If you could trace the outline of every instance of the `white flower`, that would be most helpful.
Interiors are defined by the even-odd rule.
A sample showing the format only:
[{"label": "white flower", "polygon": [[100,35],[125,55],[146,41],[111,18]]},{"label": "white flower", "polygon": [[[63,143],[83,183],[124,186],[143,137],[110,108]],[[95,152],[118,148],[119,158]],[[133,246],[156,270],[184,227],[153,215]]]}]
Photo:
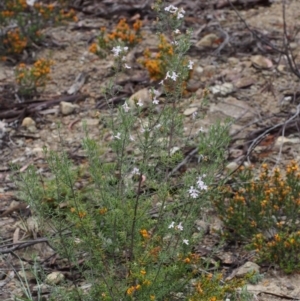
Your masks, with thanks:
[{"label": "white flower", "polygon": [[182,222],[181,222],[176,226],[176,230],[177,229],[181,231],[183,231],[183,229]]},{"label": "white flower", "polygon": [[177,41],[172,41],[171,43],[172,45],[176,45],[176,46],[180,43]]},{"label": "white flower", "polygon": [[115,46],[117,47],[113,47],[112,51],[114,54],[114,56],[119,56],[119,55],[122,51],[121,46]]},{"label": "white flower", "polygon": [[188,192],[189,192],[190,196],[195,199],[196,198],[199,196],[199,191],[192,186],[191,186]]},{"label": "white flower", "polygon": [[154,100],[153,98],[153,104],[157,105],[158,103],[159,105],[159,100],[155,98]]},{"label": "white flower", "polygon": [[126,64],[123,66],[127,69],[131,69],[132,68],[128,65]]},{"label": "white flower", "polygon": [[193,68],[194,62],[190,60],[189,59],[188,68],[190,70],[194,69]]},{"label": "white flower", "polygon": [[172,5],[169,5],[167,8],[166,6],[164,10],[171,13],[176,13],[178,9],[178,8]]},{"label": "white flower", "polygon": [[142,105],[143,107],[143,104],[141,100],[140,98],[136,104],[141,107]]},{"label": "white flower", "polygon": [[131,173],[133,175],[138,174],[139,176],[140,172],[139,169],[135,167],[134,167]]},{"label": "white flower", "polygon": [[173,32],[176,34],[180,34],[181,33],[179,29],[177,29]]},{"label": "white flower", "polygon": [[197,185],[200,190],[207,190],[208,188],[206,184],[202,181],[202,177],[199,176],[197,181]]},{"label": "white flower", "polygon": [[174,228],[175,222],[173,220],[169,226],[168,225],[169,230],[170,228]]},{"label": "white flower", "polygon": [[33,6],[36,0],[26,0],[27,5],[29,6]]},{"label": "white flower", "polygon": [[120,140],[121,139],[121,135],[119,131],[114,137],[116,139]]},{"label": "white flower", "polygon": [[177,19],[181,19],[185,17],[184,16],[185,12],[183,8],[180,8],[177,15]]},{"label": "white flower", "polygon": [[183,239],[183,243],[187,245],[189,245],[189,240],[185,239]]},{"label": "white flower", "polygon": [[114,54],[114,56],[120,56],[118,55],[122,52],[126,52],[128,51],[128,47],[127,47],[115,46],[117,47],[113,47],[112,51]]},{"label": "white flower", "polygon": [[166,76],[165,79],[171,78],[173,81],[177,81],[176,80],[178,76],[176,73],[177,72],[171,71],[173,72],[168,71]]},{"label": "white flower", "polygon": [[126,101],[122,106],[125,112],[127,113],[128,112],[130,108],[127,103]]}]

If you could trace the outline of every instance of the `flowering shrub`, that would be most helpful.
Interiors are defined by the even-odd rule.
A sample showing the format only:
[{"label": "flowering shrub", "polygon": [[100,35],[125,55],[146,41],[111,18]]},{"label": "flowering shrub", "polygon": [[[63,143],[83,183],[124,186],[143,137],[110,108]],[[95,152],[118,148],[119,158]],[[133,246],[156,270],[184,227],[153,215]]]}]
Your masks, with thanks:
[{"label": "flowering shrub", "polygon": [[[87,129],[83,144],[88,160],[88,167],[76,168],[72,163],[64,151],[56,152],[45,149],[45,157],[51,176],[46,179],[33,167],[18,175],[18,185],[21,198],[28,203],[41,221],[41,225],[51,217],[51,224],[57,232],[49,237],[56,251],[62,258],[66,258],[72,274],[74,268],[91,283],[91,288],[84,292],[77,286],[58,289],[59,297],[63,295],[65,300],[221,300],[227,297],[234,299],[234,291],[243,281],[222,282],[222,274],[209,274],[205,273],[206,263],[195,251],[195,245],[201,243],[201,235],[195,231],[195,224],[209,204],[210,196],[214,194],[213,180],[224,157],[226,143],[211,141],[212,147],[206,145],[206,150],[199,141],[205,140],[205,134],[199,129],[199,136],[192,140],[183,135],[183,118],[181,113],[182,85],[192,63],[180,64],[190,44],[189,39],[184,36],[174,41],[174,54],[168,63],[161,85],[167,100],[162,105],[159,100],[160,92],[154,89],[150,90],[151,100],[147,107],[148,116],[141,118],[145,104],[141,98],[133,105],[127,100],[116,109],[108,103],[110,114],[104,118],[110,132],[109,147],[115,158],[114,162],[108,162],[101,146],[107,133],[107,129],[100,133],[100,143],[90,138]],[[191,144],[202,151],[209,152],[216,165],[198,164],[183,172],[176,172],[177,165],[183,158],[181,147]],[[165,10],[163,22],[173,32],[182,20],[183,10],[171,7],[171,11]],[[123,60],[129,47],[122,44],[111,47],[115,59],[116,76],[127,62]],[[102,93],[108,100],[115,95],[115,85],[113,80],[103,88]],[[217,137],[217,131],[224,133],[224,127],[218,125],[208,130],[208,137]],[[76,189],[82,175],[90,179],[83,189]]]},{"label": "flowering shrub", "polygon": [[[75,12],[71,10],[67,13],[56,4],[43,4],[33,0],[17,0],[13,1],[9,0],[3,0],[0,6],[0,27],[3,29],[0,35],[0,56],[4,59],[6,55],[18,55],[22,53],[24,49],[29,48],[35,44],[40,44],[43,38],[41,30],[50,25],[67,20],[73,19],[76,20]],[[14,26],[10,26],[13,22]]]},{"label": "flowering shrub", "polygon": [[269,263],[277,263],[284,271],[289,272],[299,270],[300,266],[300,228],[298,224],[298,219],[300,211],[300,183],[299,185],[300,174],[298,165],[293,161],[286,167],[286,178],[282,176],[279,168],[275,168],[272,174],[267,164],[262,164],[262,170],[257,180],[254,177],[251,169],[247,169],[241,170],[235,178],[235,182],[234,186],[227,185],[220,188],[220,194],[215,203],[216,206],[225,226],[227,238],[247,242],[250,248],[256,250],[259,261],[265,261]]},{"label": "flowering shrub", "polygon": [[121,44],[131,47],[135,45],[141,41],[141,32],[142,20],[136,20],[132,26],[132,29],[125,19],[121,19],[117,25],[115,31],[114,29],[111,33],[107,33],[105,27],[101,27],[99,36],[97,38],[97,42],[92,43],[89,48],[89,51],[100,56],[101,57],[105,57],[110,49],[115,46]]},{"label": "flowering shrub", "polygon": [[53,61],[44,59],[38,59],[31,68],[22,63],[18,65],[15,71],[16,80],[18,87],[18,92],[22,95],[30,95],[36,92],[38,88],[44,88],[48,80],[52,79],[49,75],[51,70],[51,65],[53,65]]}]

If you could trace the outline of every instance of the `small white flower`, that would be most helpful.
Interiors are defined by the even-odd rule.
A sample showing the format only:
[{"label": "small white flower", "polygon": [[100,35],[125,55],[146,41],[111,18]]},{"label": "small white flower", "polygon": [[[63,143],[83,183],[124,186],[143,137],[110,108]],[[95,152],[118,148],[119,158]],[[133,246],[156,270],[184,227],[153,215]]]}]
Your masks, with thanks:
[{"label": "small white flower", "polygon": [[121,139],[121,135],[119,131],[114,137],[116,139],[120,140]]},{"label": "small white flower", "polygon": [[207,190],[208,188],[206,184],[202,181],[202,177],[199,176],[197,181],[197,185],[200,190]]},{"label": "small white flower", "polygon": [[133,175],[138,174],[139,176],[140,172],[139,169],[135,167],[134,167],[131,173]]},{"label": "small white flower", "polygon": [[176,226],[176,230],[177,229],[181,231],[183,231],[183,229],[182,222],[181,222]]},{"label": "small white flower", "polygon": [[26,0],[27,5],[29,6],[33,6],[36,0]]},{"label": "small white flower", "polygon": [[172,41],[171,43],[172,45],[176,45],[176,46],[180,43],[177,41]]},{"label": "small white flower", "polygon": [[187,245],[189,245],[189,240],[185,239],[183,239],[183,243]]},{"label": "small white flower", "polygon": [[181,33],[179,29],[177,29],[173,32],[176,34],[180,34]]},{"label": "small white flower", "polygon": [[171,78],[173,81],[176,81],[178,76],[176,73],[177,72],[171,71],[173,72],[168,71],[166,76],[165,79]]},{"label": "small white flower", "polygon": [[190,196],[195,199],[196,198],[199,196],[199,191],[192,186],[191,186],[188,192],[189,192]]},{"label": "small white flower", "polygon": [[155,98],[155,100],[154,98],[152,102],[154,102],[152,103],[156,105],[159,104],[159,100]]},{"label": "small white flower", "polygon": [[175,224],[175,222],[173,220],[170,225],[168,227],[169,229],[174,228]]},{"label": "small white flower", "polygon": [[193,68],[194,62],[190,60],[189,59],[188,68],[190,70],[194,69]]},{"label": "small white flower", "polygon": [[126,64],[123,66],[127,69],[131,69],[132,68],[128,65]]},{"label": "small white flower", "polygon": [[119,56],[119,55],[122,51],[121,46],[115,46],[117,47],[113,47],[112,51],[114,54],[114,56]]},{"label": "small white flower", "polygon": [[143,105],[142,101],[141,100],[140,98],[136,104],[140,107],[144,106]]},{"label": "small white flower", "polygon": [[177,15],[177,19],[181,19],[185,17],[184,16],[185,12],[183,8],[180,8]]},{"label": "small white flower", "polygon": [[[128,51],[128,47],[127,47],[115,46],[117,47],[113,47],[112,51],[114,54],[114,56],[120,56],[118,55],[122,52],[126,52]],[[122,61],[124,58],[123,56]],[[125,59],[126,61],[126,58]]]},{"label": "small white flower", "polygon": [[176,13],[178,9],[178,8],[172,5],[170,5],[166,7],[165,8],[164,10],[171,13]]},{"label": "small white flower", "polygon": [[127,103],[126,101],[122,106],[125,112],[127,113],[128,112],[130,108]]}]

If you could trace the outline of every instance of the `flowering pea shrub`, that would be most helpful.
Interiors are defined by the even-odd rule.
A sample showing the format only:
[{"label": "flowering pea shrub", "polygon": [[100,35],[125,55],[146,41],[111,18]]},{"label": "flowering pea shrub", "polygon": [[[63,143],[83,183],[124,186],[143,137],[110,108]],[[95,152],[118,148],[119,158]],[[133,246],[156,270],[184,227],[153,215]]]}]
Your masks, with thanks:
[{"label": "flowering pea shrub", "polygon": [[50,75],[51,69],[52,64],[53,66],[53,61],[45,59],[38,59],[32,67],[27,66],[23,63],[18,65],[15,71],[16,81],[18,88],[18,92],[20,95],[27,96],[31,95],[37,92],[39,88],[44,88],[47,82],[51,79]]},{"label": "flowering pea shrub", "polygon": [[131,47],[135,45],[141,41],[142,35],[141,33],[142,21],[138,19],[133,24],[131,29],[130,26],[127,22],[123,17],[119,22],[116,27],[111,33],[107,33],[105,26],[100,29],[100,33],[97,37],[95,42],[92,43],[89,47],[89,51],[96,54],[100,57],[105,57],[108,53],[111,48],[115,46],[119,46],[120,43],[127,46]]},{"label": "flowering pea shrub", "polygon": [[258,259],[261,262],[276,264],[286,272],[299,271],[300,265],[300,229],[299,224],[300,202],[300,187],[299,183],[300,175],[299,168],[296,162],[292,161],[287,167],[285,171],[286,175],[285,178],[279,168],[275,168],[272,173],[267,164],[263,164],[261,172],[258,178],[255,178],[251,169],[242,169],[235,177],[234,186],[228,185],[221,187],[219,196],[215,201],[216,206],[225,226],[227,239],[239,240],[248,243],[248,248],[256,250]]},{"label": "flowering pea shrub", "polygon": [[[100,134],[100,143],[89,137],[87,128],[83,144],[88,160],[88,167],[76,168],[63,150],[59,153],[45,149],[46,160],[52,176],[44,179],[33,166],[27,172],[20,174],[17,180],[20,191],[20,197],[29,204],[40,220],[41,224],[51,218],[52,228],[57,231],[48,238],[59,255],[67,261],[72,273],[76,271],[90,283],[91,287],[86,291],[81,290],[77,285],[57,288],[56,293],[68,300],[224,300],[227,296],[234,300],[236,288],[242,285],[242,280],[223,281],[220,273],[210,274],[205,271],[205,261],[195,251],[195,246],[200,243],[202,236],[195,229],[195,223],[210,205],[210,196],[216,192],[212,182],[223,161],[226,142],[210,141],[212,146],[218,146],[217,150],[208,146],[206,151],[200,141],[218,136],[218,129],[225,138],[226,126],[218,125],[208,130],[208,137],[199,129],[198,135],[193,141],[184,135],[183,118],[180,106],[182,95],[181,85],[188,71],[188,67],[178,63],[189,48],[189,40],[185,38],[174,39],[174,55],[169,62],[167,69],[159,89],[150,88],[151,101],[146,105],[141,98],[134,105],[127,100],[116,109],[110,105],[109,99],[116,94],[113,80],[103,87],[102,93],[107,99],[110,115],[104,119],[109,129],[109,137],[106,128]],[[183,172],[177,170],[184,157],[181,147],[189,145],[210,153],[216,165],[202,161],[202,156],[196,152],[200,163]],[[130,68],[124,60],[128,47],[123,45],[116,45],[111,50],[115,58],[116,75],[124,68]],[[178,14],[184,14],[183,10],[169,12],[164,10],[162,25],[171,30],[170,35],[182,21]],[[109,140],[109,147],[114,155],[115,161],[107,161],[103,146],[104,136]],[[89,179],[83,189],[75,189],[81,178]],[[166,101],[161,103],[160,94],[165,93]],[[147,109],[147,116],[141,114]],[[157,7],[158,13],[162,9]]]},{"label": "flowering pea shrub", "polygon": [[21,55],[24,50],[30,48],[35,44],[39,45],[43,39],[42,30],[48,26],[60,23],[66,20],[76,20],[75,11],[72,10],[66,11],[59,6],[57,2],[48,4],[44,4],[34,0],[3,0],[0,4],[0,26],[1,30],[0,37],[0,55],[3,61],[8,56],[16,56]]}]

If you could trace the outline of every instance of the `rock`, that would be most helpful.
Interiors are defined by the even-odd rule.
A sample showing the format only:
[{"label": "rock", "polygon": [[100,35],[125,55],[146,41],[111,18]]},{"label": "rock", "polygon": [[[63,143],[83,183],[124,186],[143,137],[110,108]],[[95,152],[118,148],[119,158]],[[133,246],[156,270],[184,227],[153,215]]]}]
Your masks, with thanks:
[{"label": "rock", "polygon": [[135,93],[128,99],[127,103],[130,108],[135,109],[138,107],[137,103],[139,103],[144,104],[140,107],[143,108],[148,107],[150,103],[151,101],[152,103],[152,97],[148,88],[145,88],[140,90]]},{"label": "rock", "polygon": [[205,80],[208,78],[212,78],[217,72],[217,70],[216,66],[212,65],[208,65],[203,68],[202,77],[202,79]]},{"label": "rock", "polygon": [[202,234],[207,234],[209,231],[209,223],[206,222],[202,220],[196,220],[195,222],[195,226],[198,231],[204,233]]},{"label": "rock", "polygon": [[282,146],[284,144],[291,145],[295,144],[299,144],[300,143],[300,139],[297,137],[292,138],[288,138],[283,136],[279,136],[281,137],[278,137],[275,143],[275,147],[277,148]]},{"label": "rock", "polygon": [[64,278],[65,278],[63,274],[59,272],[53,272],[48,275],[47,276],[45,280],[46,284],[52,285],[56,285],[60,283],[60,282],[64,280]]},{"label": "rock", "polygon": [[236,170],[237,169],[239,165],[235,162],[229,162],[231,163],[227,164],[226,169],[230,171]]},{"label": "rock", "polygon": [[273,67],[273,65],[272,61],[267,58],[262,56],[263,55],[256,55],[251,57],[251,61],[253,66],[260,69],[269,69]]},{"label": "rock", "polygon": [[4,138],[6,134],[7,130],[6,127],[6,123],[2,121],[0,121],[0,140]]},{"label": "rock", "polygon": [[196,43],[196,47],[201,48],[199,49],[206,47],[212,47],[214,43],[218,40],[219,40],[219,38],[216,34],[212,33],[205,35],[201,40],[200,40]]},{"label": "rock", "polygon": [[234,88],[232,83],[225,83],[221,85],[216,85],[211,87],[210,90],[213,93],[211,94],[225,96],[233,92]]},{"label": "rock", "polygon": [[45,293],[50,293],[51,289],[51,286],[44,284],[40,284],[33,286],[33,292],[38,293],[47,294]]},{"label": "rock", "polygon": [[240,122],[249,122],[249,121],[254,119],[253,112],[252,108],[246,103],[242,101],[240,101],[233,97],[228,97],[221,102],[217,104],[212,103],[209,109],[209,115],[214,115],[212,114],[220,113],[224,116],[230,117],[235,119],[239,119]]},{"label": "rock", "polygon": [[227,60],[230,65],[237,65],[240,61],[240,60],[234,57],[229,57],[231,58],[227,58],[229,59]]},{"label": "rock", "polygon": [[260,268],[256,263],[249,261],[245,263],[245,264],[238,268],[233,272],[236,277],[242,277],[249,273],[254,272],[258,274],[259,274]]},{"label": "rock", "polygon": [[60,101],[60,110],[63,115],[67,115],[72,114],[75,110],[75,109],[79,107],[78,105],[73,104],[69,102],[66,102],[62,101],[61,103]]},{"label": "rock", "polygon": [[186,116],[189,116],[197,112],[198,110],[198,108],[196,107],[190,107],[192,108],[188,108],[182,113]]},{"label": "rock", "polygon": [[27,128],[30,127],[34,126],[34,128],[36,124],[34,120],[30,117],[25,117],[27,118],[24,118],[22,122],[22,126]]},{"label": "rock", "polygon": [[254,79],[250,78],[248,78],[244,77],[239,79],[234,82],[235,87],[240,89],[243,88],[247,88],[254,84]]},{"label": "rock", "polygon": [[35,276],[34,275],[31,271],[20,270],[18,273],[19,277],[24,280],[30,282],[31,280],[35,280]]}]

